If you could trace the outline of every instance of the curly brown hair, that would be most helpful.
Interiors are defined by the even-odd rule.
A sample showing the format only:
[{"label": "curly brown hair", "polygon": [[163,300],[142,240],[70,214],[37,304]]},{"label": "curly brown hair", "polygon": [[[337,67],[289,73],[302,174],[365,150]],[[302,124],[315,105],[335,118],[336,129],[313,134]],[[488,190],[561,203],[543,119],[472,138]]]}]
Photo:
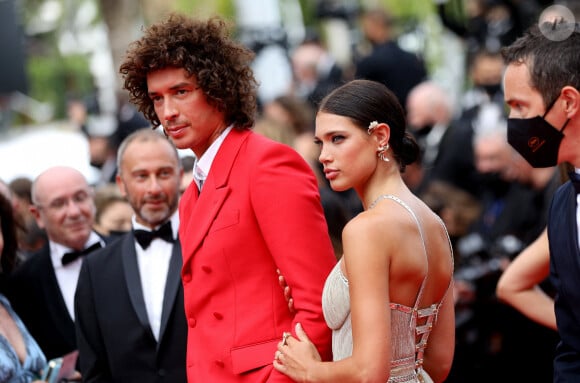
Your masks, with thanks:
[{"label": "curly brown hair", "polygon": [[148,94],[147,75],[151,72],[166,68],[183,68],[196,79],[198,85],[205,95],[208,103],[225,113],[225,123],[233,124],[238,128],[250,128],[254,123],[257,107],[257,83],[250,65],[254,57],[253,52],[230,38],[228,24],[220,17],[213,17],[207,20],[197,20],[178,14],[171,14],[167,19],[145,29],[143,37],[129,45],[126,57],[119,70],[124,80],[124,88],[129,91],[131,100],[151,123],[156,127],[161,124],[155,112],[153,104]]}]

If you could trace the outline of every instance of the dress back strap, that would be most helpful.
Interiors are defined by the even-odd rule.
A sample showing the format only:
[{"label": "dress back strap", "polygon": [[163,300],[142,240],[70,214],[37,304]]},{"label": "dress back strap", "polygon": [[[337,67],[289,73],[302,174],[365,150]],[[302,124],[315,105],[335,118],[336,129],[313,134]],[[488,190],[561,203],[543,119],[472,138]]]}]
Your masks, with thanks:
[{"label": "dress back strap", "polygon": [[[425,257],[427,260],[427,252],[422,227],[418,218],[410,206],[399,198],[393,195],[387,194],[383,194],[378,197],[369,208],[371,208],[379,201],[385,199],[389,199],[397,203],[408,211],[414,220],[416,222],[421,239]],[[413,308],[414,311],[417,311],[420,300],[422,296],[427,277],[426,276],[423,280],[415,301]],[[428,262],[427,265],[428,268]]]},{"label": "dress back strap", "polygon": [[[417,370],[422,370],[423,358],[429,336],[434,324],[435,324],[440,307],[444,299],[425,308],[419,309],[419,305],[427,279],[428,272],[422,282],[413,307],[411,312],[409,325],[415,328],[415,335],[418,337],[415,350],[415,366]],[[397,197],[392,195],[380,195],[371,206],[372,207],[379,201],[383,199],[389,199],[396,202],[403,207],[410,213],[417,225],[422,243],[425,257],[427,260],[427,251],[422,227],[418,218],[412,209],[403,201]],[[440,217],[433,213],[436,218],[441,225],[447,237],[451,253],[451,260],[453,265],[453,250],[450,238],[446,228]],[[448,289],[452,286],[452,279],[451,277]],[[419,319],[423,319],[419,325]]]},{"label": "dress back strap", "polygon": [[[452,271],[454,268],[454,253],[452,243],[449,234],[443,221],[438,215],[434,214],[436,218],[442,227],[445,233],[447,238],[450,251],[452,266]],[[451,287],[453,282],[453,278],[450,278],[450,281],[448,287],[448,291]],[[440,307],[443,302],[444,298],[439,302],[438,307]]]}]

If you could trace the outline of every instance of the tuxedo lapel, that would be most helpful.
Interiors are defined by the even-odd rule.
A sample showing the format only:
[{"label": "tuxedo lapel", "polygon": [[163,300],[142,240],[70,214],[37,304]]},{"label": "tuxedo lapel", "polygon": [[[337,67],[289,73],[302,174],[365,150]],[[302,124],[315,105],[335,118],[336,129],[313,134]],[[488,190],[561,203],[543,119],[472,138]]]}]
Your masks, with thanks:
[{"label": "tuxedo lapel", "polygon": [[[577,275],[580,270],[580,250],[578,246],[578,229],[576,219],[576,194],[572,184],[568,182],[560,187],[553,199],[550,213],[551,217],[548,226],[550,248],[551,258],[551,262],[557,264],[557,274]],[[572,291],[576,289],[576,278],[569,278],[565,280],[574,281],[573,290],[571,287],[566,289]],[[561,278],[564,286],[564,278]]]},{"label": "tuxedo lapel", "polygon": [[141,283],[135,247],[135,239],[132,233],[129,233],[123,240],[121,257],[123,265],[123,271],[127,285],[127,289],[133,308],[137,315],[142,326],[150,329]]},{"label": "tuxedo lapel", "polygon": [[[169,265],[164,295],[162,314],[159,335],[159,341],[157,345],[158,349],[162,339],[170,317],[173,311],[178,290],[181,283],[180,275],[182,264],[181,246],[179,240],[174,242],[172,254]],[[178,315],[184,315],[184,313],[175,313]]]},{"label": "tuxedo lapel", "polygon": [[567,186],[566,193],[567,193],[566,198],[571,200],[569,206],[573,206],[573,209],[567,209],[567,218],[566,216],[567,224],[568,229],[569,227],[570,232],[566,237],[574,242],[575,246],[571,246],[571,248],[575,249],[575,258],[578,266],[580,270],[580,249],[578,246],[578,236],[577,211],[577,195],[573,184],[569,181]]},{"label": "tuxedo lapel", "polygon": [[208,176],[205,183],[210,182],[214,188],[221,188],[227,185],[231,173],[233,169],[233,165],[240,152],[245,141],[254,133],[250,130],[243,130],[243,131],[232,129],[222,144],[213,162]]},{"label": "tuxedo lapel", "polygon": [[210,191],[204,190],[194,207],[191,213],[195,219],[190,220],[190,225],[194,227],[187,232],[193,234],[186,240],[190,241],[187,246],[189,250],[189,254],[193,253],[200,246],[208,231],[210,226],[226,198],[230,192],[230,187],[224,187]]},{"label": "tuxedo lapel", "polygon": [[37,274],[41,280],[40,286],[42,287],[48,312],[57,330],[63,335],[63,339],[70,339],[70,329],[74,329],[74,322],[69,313],[67,308],[57,280],[55,271],[50,256],[50,251],[42,254],[41,268],[45,270],[50,270],[50,272],[42,272]]},{"label": "tuxedo lapel", "polygon": [[570,182],[562,186],[563,192],[563,198],[566,202],[566,206],[575,207],[573,208],[569,208],[565,210],[560,218],[562,224],[563,225],[559,226],[565,229],[566,234],[563,233],[565,238],[576,241],[577,237],[576,212],[576,195],[575,191]]},{"label": "tuxedo lapel", "polygon": [[188,227],[185,231],[192,236],[187,238],[187,253],[184,253],[184,264],[187,260],[187,257],[194,253],[201,244],[206,235],[209,228],[231,190],[228,183],[235,159],[236,159],[244,143],[253,132],[249,130],[240,131],[235,129],[232,129],[222,144],[213,162],[207,178],[204,184],[203,192],[199,194],[197,199],[193,196],[193,204],[188,205],[193,206],[193,210],[186,213],[196,218],[189,220]]}]

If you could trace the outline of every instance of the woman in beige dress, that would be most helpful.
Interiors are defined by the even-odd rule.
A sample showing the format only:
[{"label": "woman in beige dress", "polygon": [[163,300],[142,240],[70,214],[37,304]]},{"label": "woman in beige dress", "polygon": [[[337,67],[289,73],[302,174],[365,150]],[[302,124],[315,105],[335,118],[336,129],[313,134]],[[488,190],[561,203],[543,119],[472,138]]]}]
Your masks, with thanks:
[{"label": "woman in beige dress", "polygon": [[319,159],[324,168],[324,174],[336,192],[354,188],[365,209],[347,224],[342,235],[344,254],[327,279],[322,298],[324,316],[333,333],[333,362],[323,362],[307,336],[308,330],[297,324],[294,335],[284,334],[274,358],[274,367],[298,382],[401,382],[444,381],[450,370],[453,358],[455,329],[452,290],[453,261],[452,251],[446,229],[439,217],[408,189],[401,176],[405,166],[417,160],[419,148],[406,129],[403,110],[393,93],[380,83],[363,80],[354,80],[333,91],[321,102],[316,119],[316,141],[320,147]]}]

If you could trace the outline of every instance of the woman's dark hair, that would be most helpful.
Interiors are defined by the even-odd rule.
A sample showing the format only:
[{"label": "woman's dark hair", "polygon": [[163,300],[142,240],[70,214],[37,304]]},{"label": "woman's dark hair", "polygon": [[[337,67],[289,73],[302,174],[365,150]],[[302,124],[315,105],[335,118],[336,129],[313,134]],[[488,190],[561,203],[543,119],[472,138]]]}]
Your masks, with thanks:
[{"label": "woman's dark hair", "polygon": [[225,21],[217,17],[205,21],[193,19],[177,14],[172,14],[164,21],[153,25],[146,29],[143,37],[130,45],[125,59],[119,69],[124,79],[124,88],[130,92],[130,99],[155,127],[161,124],[155,112],[153,104],[148,94],[147,75],[151,72],[166,68],[182,68],[190,75],[194,77],[209,103],[225,114],[226,123],[233,124],[239,128],[248,128],[253,125],[257,109],[257,84],[251,66],[254,55],[252,51],[231,39]]},{"label": "woman's dark hair", "polygon": [[1,273],[6,274],[10,274],[16,264],[18,247],[17,234],[17,223],[12,206],[11,201],[4,195],[0,192],[0,227],[4,242],[4,246],[2,250],[0,262],[1,269]]},{"label": "woman's dark hair", "polygon": [[375,121],[388,124],[390,128],[390,135],[389,144],[399,165],[401,173],[405,171],[405,166],[417,161],[420,151],[419,147],[412,135],[406,130],[406,123],[404,111],[394,93],[381,83],[367,80],[353,80],[339,87],[326,96],[321,102],[318,111],[346,117],[362,129],[366,130],[371,122]]}]

